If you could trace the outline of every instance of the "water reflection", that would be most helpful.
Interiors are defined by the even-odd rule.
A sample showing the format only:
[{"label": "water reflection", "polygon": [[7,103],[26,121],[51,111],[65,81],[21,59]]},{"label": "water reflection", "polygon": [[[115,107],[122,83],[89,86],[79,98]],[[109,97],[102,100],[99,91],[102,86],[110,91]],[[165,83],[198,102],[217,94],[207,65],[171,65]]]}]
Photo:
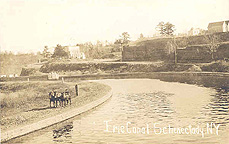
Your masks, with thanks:
[{"label": "water reflection", "polygon": [[221,126],[225,127],[228,122],[229,124],[229,99],[228,88],[227,90],[223,89],[218,89],[216,94],[215,95],[211,95],[211,99],[210,103],[205,106],[202,112],[202,115],[206,115],[204,116],[208,117],[208,121],[206,122],[213,122],[219,124],[221,124]]},{"label": "water reflection", "polygon": [[[59,123],[60,127],[51,128],[46,132],[40,135],[34,136],[19,142],[24,143],[102,143],[225,143],[225,144],[229,142],[228,136],[229,124],[229,114],[228,89],[217,89],[217,90],[185,84],[162,82],[158,80],[152,80],[146,79],[144,80],[106,80],[103,82],[110,85],[113,87],[114,91],[113,97],[107,102],[89,113],[78,116],[71,120],[71,122],[64,125]],[[104,121],[111,120],[109,124],[112,125],[124,125],[128,122],[131,122],[131,127],[144,127],[149,124],[151,132],[153,123],[157,122],[161,127],[165,127],[169,125],[174,128],[179,127],[185,127],[189,125],[193,127],[201,127],[206,128],[206,123],[210,123],[213,122],[221,125],[219,129],[219,135],[213,134],[206,134],[203,138],[200,134],[198,135],[166,134],[156,135],[152,133],[148,134],[121,134],[109,132],[105,132],[105,126]]]},{"label": "water reflection", "polygon": [[63,136],[63,137],[67,138],[71,138],[71,132],[73,128],[73,125],[71,124],[67,124],[69,125],[66,125],[58,129],[54,129],[53,132],[53,137],[55,141],[59,141],[56,139],[59,138]]}]

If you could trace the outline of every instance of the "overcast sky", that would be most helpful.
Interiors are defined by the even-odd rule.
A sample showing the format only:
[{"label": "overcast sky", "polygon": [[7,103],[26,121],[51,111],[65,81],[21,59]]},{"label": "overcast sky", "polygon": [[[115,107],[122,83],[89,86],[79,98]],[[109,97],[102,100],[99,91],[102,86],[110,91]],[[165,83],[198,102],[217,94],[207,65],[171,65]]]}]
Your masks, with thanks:
[{"label": "overcast sky", "polygon": [[113,41],[118,38],[122,32],[128,32],[131,36],[131,40],[137,39],[142,32],[144,36],[152,36],[155,32],[155,27],[160,21],[169,22],[175,25],[176,29],[176,33],[181,33],[186,32],[191,29],[191,27],[207,29],[208,23],[218,21],[229,20],[229,0],[0,0],[0,43],[1,51],[26,52],[34,52],[41,51],[45,45],[54,46],[57,44],[66,45],[73,45],[88,41],[96,42],[98,40],[107,41]]}]

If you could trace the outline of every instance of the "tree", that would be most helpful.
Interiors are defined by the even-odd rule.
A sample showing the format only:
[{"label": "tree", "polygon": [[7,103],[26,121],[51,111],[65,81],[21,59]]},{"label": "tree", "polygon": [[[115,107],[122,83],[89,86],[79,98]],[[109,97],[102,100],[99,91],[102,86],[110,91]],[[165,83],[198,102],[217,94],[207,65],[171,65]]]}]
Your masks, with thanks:
[{"label": "tree", "polygon": [[130,37],[130,36],[128,32],[123,32],[121,36],[122,44],[127,45],[128,44],[130,40],[129,41]]},{"label": "tree", "polygon": [[166,34],[165,33],[165,23],[162,21],[161,23],[160,21],[156,28],[160,33],[162,35]]},{"label": "tree", "polygon": [[62,47],[61,45],[57,44],[56,48],[55,46],[54,54],[51,56],[54,58],[69,58],[70,57],[70,53],[67,47]]},{"label": "tree", "polygon": [[50,58],[51,57],[51,53],[48,51],[48,46],[44,46],[44,51],[43,49],[42,56],[45,58]]},{"label": "tree", "polygon": [[208,34],[210,35],[206,35],[204,36],[207,43],[207,45],[209,52],[211,55],[212,60],[216,60],[215,58],[215,54],[217,51],[220,45],[221,40],[219,36],[220,35],[212,34]]},{"label": "tree", "polygon": [[174,63],[177,64],[177,50],[178,46],[176,41],[174,37],[169,41],[168,40],[166,47],[168,50],[168,54],[169,54],[173,53],[174,55]]},{"label": "tree", "polygon": [[171,35],[169,36],[173,35],[173,34],[175,30],[175,25],[172,24],[168,22],[167,23],[161,22],[157,25],[156,29],[160,32],[161,35]]},{"label": "tree", "polygon": [[130,40],[130,34],[129,36],[128,32],[123,32],[119,39],[117,39],[114,43],[115,45],[119,45],[121,51],[122,51],[122,47],[128,45],[129,41],[130,42],[129,38]]},{"label": "tree", "polygon": [[114,43],[115,44],[117,45],[122,44],[122,40],[120,39],[116,39]]},{"label": "tree", "polygon": [[97,40],[96,45],[97,48],[103,47],[103,43],[101,41]]},{"label": "tree", "polygon": [[173,34],[175,30],[175,25],[172,24],[168,22],[164,25],[165,29],[165,35],[173,35]]},{"label": "tree", "polygon": [[141,32],[139,39],[143,39],[144,37],[144,36]]},{"label": "tree", "polygon": [[130,40],[130,34],[129,36],[128,32],[123,32],[119,39],[118,39],[113,43],[115,44],[126,45],[130,42],[129,38]]}]

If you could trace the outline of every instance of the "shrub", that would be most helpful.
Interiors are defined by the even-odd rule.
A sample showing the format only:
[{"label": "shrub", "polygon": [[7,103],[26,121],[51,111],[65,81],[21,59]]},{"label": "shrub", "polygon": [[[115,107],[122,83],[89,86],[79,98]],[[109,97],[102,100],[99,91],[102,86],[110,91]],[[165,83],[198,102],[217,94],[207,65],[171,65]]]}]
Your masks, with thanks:
[{"label": "shrub", "polygon": [[26,76],[33,75],[38,71],[34,68],[22,68],[22,70],[20,76]]},{"label": "shrub", "polygon": [[229,72],[229,65],[227,63],[219,62],[213,62],[215,63],[210,63],[212,64],[202,66],[201,68],[203,71],[216,72]]}]

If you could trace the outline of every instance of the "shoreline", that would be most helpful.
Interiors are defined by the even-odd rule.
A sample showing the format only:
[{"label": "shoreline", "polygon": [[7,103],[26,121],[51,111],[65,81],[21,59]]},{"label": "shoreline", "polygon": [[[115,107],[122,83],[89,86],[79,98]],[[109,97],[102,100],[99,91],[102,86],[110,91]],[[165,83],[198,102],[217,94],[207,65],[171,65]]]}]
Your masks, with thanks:
[{"label": "shoreline", "polygon": [[[43,119],[31,120],[31,123],[26,124],[22,124],[17,127],[13,129],[7,129],[3,132],[1,129],[1,142],[6,142],[11,139],[25,135],[52,125],[63,121],[68,119],[85,112],[89,110],[94,108],[103,103],[107,100],[112,96],[112,91],[111,87],[108,86],[109,89],[104,89],[104,92],[103,92],[96,94],[98,96],[93,96],[96,98],[92,98],[92,100],[87,103],[88,99],[84,100],[86,101],[85,103],[78,106],[73,104],[73,105],[70,106],[63,109],[56,109],[56,111],[60,111],[60,113],[59,114],[54,112],[55,115],[50,115],[48,114],[45,119]],[[103,95],[101,96],[98,98],[99,95]],[[74,107],[75,105],[75,109]]]},{"label": "shoreline", "polygon": [[[99,79],[103,78],[107,79],[118,77],[132,76],[143,75],[162,75],[160,76],[167,75],[177,75],[196,76],[206,76],[225,77],[229,77],[229,72],[188,72],[184,71],[178,72],[173,71],[170,71],[166,72],[133,72],[115,73],[107,73],[97,74],[99,73],[93,74],[89,74],[71,75],[60,75],[59,80],[60,80],[63,78],[76,78],[84,80],[91,79],[89,78]],[[40,81],[38,80],[47,81],[59,81],[57,80],[48,80],[48,74],[44,74],[44,75],[33,76],[29,76],[11,77],[13,78],[6,77],[0,78],[0,82],[15,81],[28,81],[28,77],[30,81]]]}]

